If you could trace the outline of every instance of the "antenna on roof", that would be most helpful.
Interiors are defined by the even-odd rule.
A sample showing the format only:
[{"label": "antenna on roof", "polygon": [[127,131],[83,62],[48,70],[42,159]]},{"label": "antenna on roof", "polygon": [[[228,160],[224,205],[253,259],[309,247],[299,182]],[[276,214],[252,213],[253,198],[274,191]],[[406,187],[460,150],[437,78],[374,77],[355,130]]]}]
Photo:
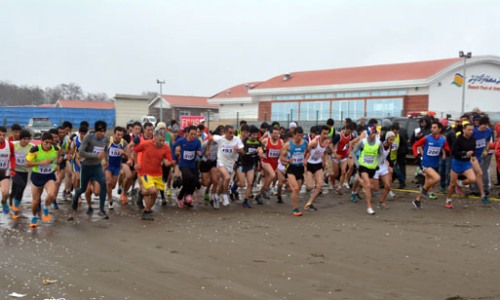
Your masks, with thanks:
[{"label": "antenna on roof", "polygon": [[287,73],[285,75],[284,73],[283,81],[289,81],[287,80],[291,79],[291,74]]}]

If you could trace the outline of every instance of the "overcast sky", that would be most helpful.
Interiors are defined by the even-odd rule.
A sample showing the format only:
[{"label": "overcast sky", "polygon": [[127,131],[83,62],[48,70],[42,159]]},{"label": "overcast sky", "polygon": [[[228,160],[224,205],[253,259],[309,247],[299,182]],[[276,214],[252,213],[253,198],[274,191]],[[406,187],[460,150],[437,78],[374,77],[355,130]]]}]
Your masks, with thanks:
[{"label": "overcast sky", "polygon": [[416,1],[252,0],[181,0],[177,1],[131,0],[64,0],[58,1],[0,0],[0,80],[22,85],[54,86],[60,83],[78,82],[86,92],[106,92],[110,97],[118,93],[139,94],[145,91],[159,91],[156,79],[165,80],[164,93],[209,96],[241,83],[264,80],[286,72],[448,58],[457,56],[459,50],[473,51],[473,55],[500,55],[500,1],[432,1],[424,0]]}]

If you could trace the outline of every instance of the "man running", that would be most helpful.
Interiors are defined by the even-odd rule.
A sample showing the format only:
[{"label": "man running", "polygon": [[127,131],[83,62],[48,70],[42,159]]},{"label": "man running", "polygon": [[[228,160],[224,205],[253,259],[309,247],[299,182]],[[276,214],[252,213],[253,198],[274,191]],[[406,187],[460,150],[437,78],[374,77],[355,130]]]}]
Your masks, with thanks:
[{"label": "man running", "polygon": [[59,149],[58,146],[53,144],[53,138],[51,133],[47,132],[42,134],[41,145],[33,146],[26,157],[26,168],[32,168],[31,180],[32,186],[32,217],[30,227],[34,228],[38,227],[38,209],[40,204],[42,192],[45,190],[47,193],[45,201],[42,206],[42,220],[45,222],[50,222],[51,218],[48,208],[56,197],[56,179],[55,172]]},{"label": "man running", "polygon": [[[270,188],[272,182],[276,180],[277,176],[277,171],[279,160],[281,150],[284,143],[280,138],[279,127],[272,127],[270,132],[270,136],[262,140],[262,143],[265,150],[264,155],[261,161],[262,168],[265,174],[264,181],[258,194],[261,195]],[[278,196],[278,203],[283,203],[280,192]]]},{"label": "man running", "polygon": [[116,127],[114,130],[113,136],[110,142],[106,149],[106,158],[107,164],[105,172],[106,181],[107,185],[107,191],[109,203],[108,209],[113,209],[113,202],[112,191],[115,187],[118,180],[118,177],[121,171],[122,157],[128,157],[130,160],[129,155],[126,155],[126,149],[128,149],[128,143],[123,139],[123,135],[125,130],[123,127]]},{"label": "man running", "polygon": [[14,144],[6,139],[7,137],[7,128],[3,126],[0,126],[0,186],[2,197],[2,209],[4,214],[9,214],[10,209],[8,204],[10,185],[10,176],[15,176],[16,158],[15,153]]},{"label": "man running", "polygon": [[337,194],[342,194],[342,188],[343,184],[349,190],[348,179],[350,179],[346,177],[348,161],[350,144],[351,140],[355,138],[352,132],[354,128],[355,124],[350,122],[340,133],[336,134],[332,140],[332,157],[333,177],[337,179],[340,169],[340,179],[336,189]]},{"label": "man running", "polygon": [[15,174],[12,178],[12,186],[11,195],[13,198],[13,203],[11,206],[11,214],[13,219],[17,219],[21,216],[20,207],[21,202],[23,197],[23,194],[28,182],[28,169],[26,166],[26,157],[34,145],[30,143],[31,137],[31,133],[27,130],[21,130],[19,137],[21,139],[18,141],[14,141],[15,157],[16,159]]},{"label": "man running", "polygon": [[[254,182],[255,170],[258,164],[259,160],[263,153],[262,148],[262,143],[258,140],[259,133],[259,129],[253,125],[249,127],[249,137],[243,140],[244,148],[244,152],[241,156],[241,165],[237,171],[238,181],[243,188],[246,180],[246,189],[244,199],[242,206],[246,208],[252,208],[248,200],[252,192],[253,182]],[[257,204],[262,205],[261,195],[259,193],[255,198]]]}]

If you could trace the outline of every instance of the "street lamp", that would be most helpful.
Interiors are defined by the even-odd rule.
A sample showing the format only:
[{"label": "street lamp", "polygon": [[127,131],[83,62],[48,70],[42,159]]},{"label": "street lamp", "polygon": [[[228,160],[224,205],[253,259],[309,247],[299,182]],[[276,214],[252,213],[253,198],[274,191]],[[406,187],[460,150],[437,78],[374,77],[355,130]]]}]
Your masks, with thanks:
[{"label": "street lamp", "polygon": [[466,60],[471,58],[472,57],[472,53],[470,52],[464,53],[464,51],[459,51],[459,57],[464,59],[463,69],[463,75],[462,94],[461,112],[462,116],[464,113],[465,99],[466,79]]},{"label": "street lamp", "polygon": [[162,85],[165,84],[165,80],[161,81],[158,78],[156,83],[160,85],[160,122],[163,122],[163,106],[162,89]]}]

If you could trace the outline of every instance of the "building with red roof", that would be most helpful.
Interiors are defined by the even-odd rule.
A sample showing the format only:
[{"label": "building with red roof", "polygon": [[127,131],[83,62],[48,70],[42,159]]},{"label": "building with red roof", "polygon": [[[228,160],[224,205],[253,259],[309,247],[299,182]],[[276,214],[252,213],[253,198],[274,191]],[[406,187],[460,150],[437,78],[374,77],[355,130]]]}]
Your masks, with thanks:
[{"label": "building with red roof", "polygon": [[230,120],[243,119],[250,121],[254,121],[258,120],[258,113],[259,105],[257,99],[252,97],[249,93],[249,91],[259,86],[262,82],[251,82],[247,83],[241,84],[222,91],[213,96],[208,99],[208,103],[218,105],[219,109],[219,121],[222,122]]},{"label": "building with red roof", "polygon": [[162,97],[159,96],[151,100],[148,105],[149,114],[156,117],[160,121],[160,107],[163,112],[163,121],[168,122],[171,120],[179,120],[181,116],[203,116],[210,120],[219,110],[218,105],[207,102],[208,98],[209,97],[176,95],[162,95]]},{"label": "building with red roof", "polygon": [[[457,116],[461,111],[462,95],[465,90],[464,111],[471,111],[475,106],[485,111],[500,111],[500,56],[478,56],[466,59],[466,75],[464,83],[464,58],[455,58],[427,61],[310,71],[293,72],[276,76],[248,90],[250,102],[258,104],[258,120],[271,120],[324,121],[329,118],[339,120],[347,118],[357,119],[363,116],[370,117],[404,116],[411,111],[434,111],[440,116],[447,113]],[[213,102],[223,104],[223,97]]]}]

